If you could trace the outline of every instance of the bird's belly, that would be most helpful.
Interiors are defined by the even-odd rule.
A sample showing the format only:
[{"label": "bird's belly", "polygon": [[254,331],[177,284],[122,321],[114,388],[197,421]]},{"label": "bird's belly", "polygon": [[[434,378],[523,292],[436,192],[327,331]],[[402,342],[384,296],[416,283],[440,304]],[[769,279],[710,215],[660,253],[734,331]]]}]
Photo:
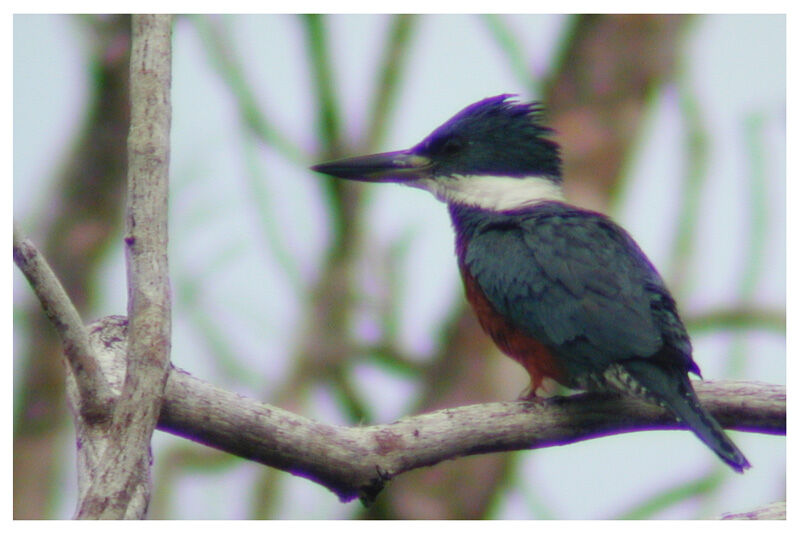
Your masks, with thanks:
[{"label": "bird's belly", "polygon": [[531,393],[535,394],[545,378],[549,378],[565,385],[566,379],[563,367],[559,364],[553,352],[545,345],[513,325],[495,310],[473,278],[466,272],[462,272],[466,295],[475,312],[482,327],[491,337],[497,346],[507,355],[522,365],[530,375],[531,381]]}]

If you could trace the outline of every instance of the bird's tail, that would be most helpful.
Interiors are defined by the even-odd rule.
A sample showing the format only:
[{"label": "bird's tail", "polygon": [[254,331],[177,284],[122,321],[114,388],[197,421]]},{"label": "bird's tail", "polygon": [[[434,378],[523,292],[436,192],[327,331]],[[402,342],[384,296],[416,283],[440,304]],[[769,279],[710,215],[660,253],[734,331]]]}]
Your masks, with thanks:
[{"label": "bird's tail", "polygon": [[734,470],[741,473],[751,465],[744,455],[730,439],[716,420],[700,403],[688,377],[685,372],[676,372],[671,376],[658,366],[646,361],[637,361],[625,366],[627,371],[694,432],[696,436]]}]

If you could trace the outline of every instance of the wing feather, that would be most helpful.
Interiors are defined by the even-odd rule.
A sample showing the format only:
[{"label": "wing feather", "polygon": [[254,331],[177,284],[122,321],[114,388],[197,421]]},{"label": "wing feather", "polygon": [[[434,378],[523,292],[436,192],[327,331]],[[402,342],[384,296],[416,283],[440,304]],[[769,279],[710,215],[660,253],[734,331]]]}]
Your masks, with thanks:
[{"label": "wing feather", "polygon": [[593,367],[603,368],[614,361],[630,358],[646,358],[659,353],[665,343],[671,343],[691,361],[688,337],[661,278],[639,248],[624,230],[603,215],[582,213],[578,216],[573,213],[507,217],[478,229],[464,251],[463,262],[495,309],[523,331],[551,347],[571,348],[568,355],[583,360],[591,358]]}]

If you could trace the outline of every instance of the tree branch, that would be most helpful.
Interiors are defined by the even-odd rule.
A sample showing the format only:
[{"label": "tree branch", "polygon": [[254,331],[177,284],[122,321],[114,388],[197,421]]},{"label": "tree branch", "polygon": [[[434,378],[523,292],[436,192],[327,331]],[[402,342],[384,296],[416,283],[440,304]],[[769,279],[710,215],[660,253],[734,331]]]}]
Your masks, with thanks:
[{"label": "tree branch", "polygon": [[89,338],[79,314],[60,282],[45,259],[30,241],[22,237],[15,224],[13,231],[13,256],[16,264],[26,277],[39,300],[46,315],[56,329],[62,342],[64,355],[76,382],[76,391],[80,398],[79,403],[82,418],[93,421],[101,421],[109,418],[113,407],[111,391],[97,364],[89,344]]},{"label": "tree branch", "polygon": [[786,519],[786,501],[779,501],[747,512],[739,513],[733,513],[723,514],[720,519],[733,520],[769,520]]},{"label": "tree branch", "polygon": [[[582,394],[537,401],[512,401],[463,406],[403,418],[393,423],[360,427],[337,426],[318,422],[276,407],[219,388],[192,376],[184,370],[170,368],[158,425],[159,429],[253,461],[312,480],[331,490],[344,502],[358,497],[367,502],[374,500],[387,481],[409,471],[468,455],[550,447],[615,434],[645,430],[686,428],[663,409],[638,400],[598,394]],[[767,434],[786,434],[786,387],[753,382],[720,381],[716,382],[695,382],[695,388],[705,407],[727,428]],[[127,340],[127,324],[124,317],[113,316],[105,318],[91,327],[92,342],[97,346],[104,369],[114,370],[113,361],[124,357]]]},{"label": "tree branch", "polygon": [[[158,428],[233,454],[313,480],[333,491],[344,501],[359,497],[368,502],[374,499],[389,479],[410,470],[473,454],[540,448],[571,443],[608,435],[647,429],[670,429],[685,428],[662,409],[636,400],[596,394],[585,394],[537,402],[517,401],[466,406],[404,418],[394,423],[364,427],[344,427],[320,423],[212,386],[180,370],[173,369],[168,382]],[[697,392],[704,404],[723,426],[740,430],[774,434],[785,433],[785,387],[766,384],[726,381],[695,383]]]},{"label": "tree branch", "polygon": [[94,478],[78,511],[78,518],[141,518],[145,515],[150,495],[150,442],[161,405],[169,361],[171,324],[167,250],[167,213],[169,157],[169,134],[171,119],[171,17],[164,15],[135,15],[133,19],[131,62],[131,126],[128,142],[128,189],[126,250],[128,271],[128,310],[130,334],[126,354],[125,382],[115,411],[110,433],[111,442],[105,450],[98,475]]},{"label": "tree branch", "polygon": [[[77,446],[78,502],[76,516],[82,508],[93,482],[99,477],[105,467],[104,456],[115,444],[117,439],[113,431],[112,420],[90,420],[82,415],[80,391],[72,368],[68,368],[66,375],[66,391],[68,404],[73,415]],[[90,347],[96,364],[103,375],[102,379],[108,385],[113,396],[111,404],[116,405],[121,395],[126,374],[127,320],[119,316],[111,316],[92,323],[87,328]],[[146,506],[145,501],[133,508],[144,510]]]}]

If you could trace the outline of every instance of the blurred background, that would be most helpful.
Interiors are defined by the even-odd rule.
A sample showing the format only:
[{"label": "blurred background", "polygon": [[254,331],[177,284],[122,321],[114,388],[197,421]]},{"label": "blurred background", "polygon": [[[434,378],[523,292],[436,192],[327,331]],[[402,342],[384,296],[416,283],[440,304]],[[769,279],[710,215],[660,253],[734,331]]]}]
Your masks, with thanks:
[{"label": "blurred background", "polygon": [[[609,213],[630,231],[666,279],[682,309],[704,377],[785,384],[786,226],[786,18],[779,15],[687,16],[381,15],[265,16],[180,16],[175,18],[171,170],[170,260],[173,294],[173,363],[206,381],[328,423],[363,426],[449,406],[515,399],[526,386],[526,373],[492,346],[464,303],[446,209],[425,192],[393,186],[340,183],[308,171],[309,165],[335,157],[410,147],[467,104],[503,92],[543,101],[563,149],[567,195],[574,203]],[[381,518],[516,519],[709,518],[786,499],[785,437],[731,433],[754,467],[743,476],[728,470],[688,431],[657,431],[614,436],[564,447],[464,458],[403,475],[392,482],[369,510],[357,502],[345,503],[312,482],[157,432],[153,441],[155,488],[150,518]],[[14,219],[44,252],[87,321],[126,311],[126,291],[122,236],[128,97],[129,17],[17,15],[14,19]],[[64,518],[72,516],[76,496],[74,435],[64,399],[60,346],[20,272],[14,271],[14,517]]]}]

